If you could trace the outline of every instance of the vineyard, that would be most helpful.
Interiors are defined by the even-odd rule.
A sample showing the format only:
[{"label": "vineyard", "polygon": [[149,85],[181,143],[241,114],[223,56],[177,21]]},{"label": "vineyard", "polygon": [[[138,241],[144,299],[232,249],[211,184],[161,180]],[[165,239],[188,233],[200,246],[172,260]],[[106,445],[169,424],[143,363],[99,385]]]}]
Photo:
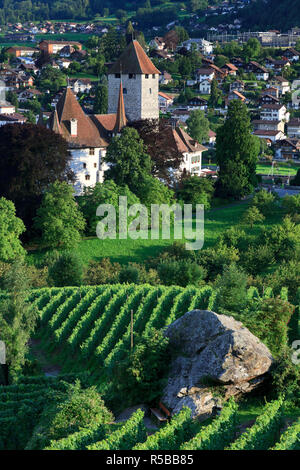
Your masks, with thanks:
[{"label": "vineyard", "polygon": [[[180,450],[186,451],[203,450],[245,450],[258,449],[281,450],[300,449],[300,420],[294,420],[289,426],[284,428],[283,414],[284,410],[284,398],[266,404],[254,423],[241,433],[239,423],[239,407],[232,399],[227,402],[219,414],[207,422],[200,423],[191,419],[191,412],[189,408],[184,408],[166,424],[153,434],[145,425],[143,410],[138,410],[126,421],[122,423],[106,425],[91,425],[61,439],[50,442],[47,450]],[[66,384],[74,382],[78,375],[67,374],[59,378],[33,377],[22,377],[16,385],[4,386],[0,387],[0,449],[25,449],[43,408],[53,392],[64,391]]]},{"label": "vineyard", "polygon": [[[32,292],[29,299],[33,308],[37,309],[39,313],[39,326],[37,334],[44,349],[50,353],[55,352],[57,362],[63,365],[65,372],[72,372],[88,368],[92,372],[94,368],[111,367],[115,362],[120,360],[125,351],[130,349],[131,333],[131,314],[133,314],[133,336],[146,334],[153,328],[159,329],[165,327],[173,322],[189,310],[198,309],[215,310],[216,293],[209,285],[201,288],[190,287],[184,288],[176,286],[124,285],[103,285],[96,287],[66,288],[48,288],[37,290]],[[249,288],[248,298],[260,297],[256,288]],[[281,296],[282,300],[287,298],[287,290],[282,287]],[[272,297],[272,291],[268,289],[264,292],[264,297]]]}]

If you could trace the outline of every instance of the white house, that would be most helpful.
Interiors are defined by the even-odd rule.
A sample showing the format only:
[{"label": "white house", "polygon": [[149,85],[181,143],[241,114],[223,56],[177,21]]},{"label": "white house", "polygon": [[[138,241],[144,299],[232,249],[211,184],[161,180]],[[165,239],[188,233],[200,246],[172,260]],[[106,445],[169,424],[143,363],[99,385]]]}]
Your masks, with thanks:
[{"label": "white house", "polygon": [[83,93],[87,93],[91,90],[92,86],[91,80],[87,78],[82,78],[78,79],[68,79],[69,85],[74,93],[77,94],[80,92]]},{"label": "white house", "polygon": [[183,159],[179,170],[179,174],[185,173],[189,173],[193,175],[201,176],[202,168],[202,153],[208,149],[190,137],[184,130],[179,127],[172,128],[173,137],[179,152],[182,153]]},{"label": "white house", "polygon": [[258,137],[264,139],[269,140],[274,143],[279,140],[281,140],[285,139],[285,137],[284,133],[280,130],[266,130],[260,129],[262,130],[255,130],[253,134]]},{"label": "white house", "polygon": [[0,114],[7,114],[5,115],[14,114],[15,112],[15,106],[10,103],[6,101],[1,101],[0,104]]},{"label": "white house", "polygon": [[292,118],[289,122],[287,128],[287,134],[289,138],[296,138],[300,139],[300,118]]},{"label": "white house", "polygon": [[196,47],[196,49],[204,55],[211,55],[213,52],[213,43],[210,42],[202,38],[192,38],[194,39],[189,39],[183,42],[179,47],[180,48],[184,48],[189,51],[193,48],[191,47]]},{"label": "white house", "polygon": [[290,113],[288,113],[286,108],[284,105],[280,104],[266,104],[262,105],[260,114],[261,120],[273,120],[280,121],[285,120],[287,123],[289,120]]},{"label": "white house", "polygon": [[200,83],[204,81],[205,80],[211,80],[213,79],[215,75],[215,71],[211,68],[203,68],[205,67],[201,68],[196,71],[196,75],[198,83]]},{"label": "white house", "polygon": [[212,80],[210,79],[205,79],[201,81],[199,85],[199,90],[200,94],[211,94],[211,84]]},{"label": "white house", "polygon": [[159,100],[159,106],[161,111],[167,111],[170,106],[172,106],[173,102],[174,101],[172,97],[163,92],[159,92],[158,94]]}]

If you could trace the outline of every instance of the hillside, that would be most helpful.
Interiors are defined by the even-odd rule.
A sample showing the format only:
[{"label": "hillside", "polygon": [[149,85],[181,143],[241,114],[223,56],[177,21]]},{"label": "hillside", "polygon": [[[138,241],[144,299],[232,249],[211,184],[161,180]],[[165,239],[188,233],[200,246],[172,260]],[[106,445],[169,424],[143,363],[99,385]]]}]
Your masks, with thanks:
[{"label": "hillside", "polygon": [[240,18],[243,20],[243,29],[268,29],[270,28],[285,31],[300,24],[300,17],[299,0],[258,0],[240,12]]}]

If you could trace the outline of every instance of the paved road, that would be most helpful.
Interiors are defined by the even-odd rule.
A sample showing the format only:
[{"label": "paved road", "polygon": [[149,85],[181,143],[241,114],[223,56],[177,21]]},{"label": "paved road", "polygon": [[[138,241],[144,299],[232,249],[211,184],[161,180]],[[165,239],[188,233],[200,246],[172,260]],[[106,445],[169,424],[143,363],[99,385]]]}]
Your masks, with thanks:
[{"label": "paved road", "polygon": [[281,198],[287,195],[295,195],[300,193],[300,190],[293,190],[281,189],[275,188],[274,190]]}]

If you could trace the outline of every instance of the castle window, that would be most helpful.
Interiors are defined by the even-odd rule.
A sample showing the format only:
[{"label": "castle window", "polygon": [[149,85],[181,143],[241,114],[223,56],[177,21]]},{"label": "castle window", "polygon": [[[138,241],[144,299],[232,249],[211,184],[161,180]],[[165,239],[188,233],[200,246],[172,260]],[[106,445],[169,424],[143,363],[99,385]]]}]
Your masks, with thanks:
[{"label": "castle window", "polygon": [[152,93],[152,89],[150,87],[149,92],[151,95]]},{"label": "castle window", "polygon": [[86,181],[90,180],[90,175],[86,175],[85,178],[85,180],[88,180]]},{"label": "castle window", "polygon": [[152,74],[152,78],[155,79],[156,77],[156,75],[154,74]]},{"label": "castle window", "polygon": [[94,163],[94,168],[97,168],[97,163]]},{"label": "castle window", "polygon": [[129,79],[136,79],[136,74],[134,74],[130,73],[129,75]]},{"label": "castle window", "polygon": [[123,88],[123,94],[127,94],[127,88]]},{"label": "castle window", "polygon": [[115,76],[115,78],[121,78],[121,74],[120,73],[116,73]]},{"label": "castle window", "polygon": [[149,74],[146,74],[145,77],[147,79],[149,79]]},{"label": "castle window", "polygon": [[95,149],[94,148],[90,148],[89,151],[89,155],[95,155]]},{"label": "castle window", "polygon": [[83,163],[83,167],[85,170],[87,166],[86,163]]}]

